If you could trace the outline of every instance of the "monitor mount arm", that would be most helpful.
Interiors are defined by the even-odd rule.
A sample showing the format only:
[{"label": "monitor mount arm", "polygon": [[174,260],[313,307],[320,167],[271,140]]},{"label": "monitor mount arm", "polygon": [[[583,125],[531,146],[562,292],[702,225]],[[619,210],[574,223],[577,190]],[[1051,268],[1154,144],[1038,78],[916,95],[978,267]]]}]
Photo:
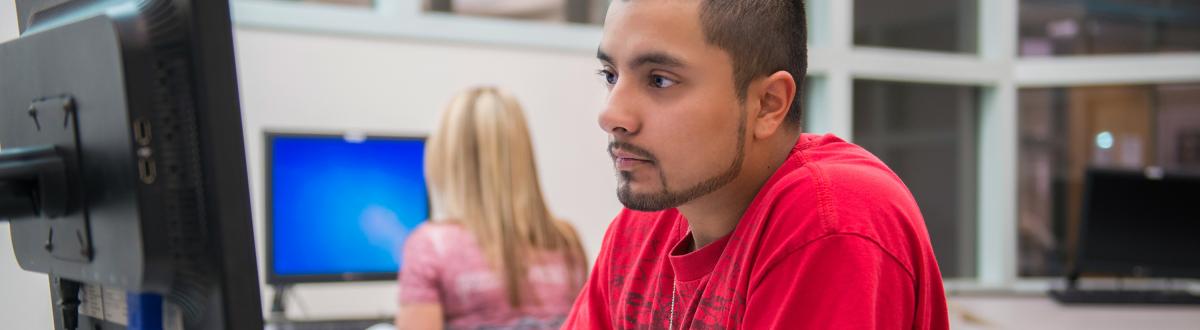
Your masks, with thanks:
[{"label": "monitor mount arm", "polygon": [[77,153],[78,136],[76,126],[76,102],[68,94],[34,100],[27,109],[28,119],[4,128],[32,133],[29,138],[5,140],[18,146],[0,150],[0,222],[12,219],[53,219],[69,215],[80,201],[78,181],[79,157]]},{"label": "monitor mount arm", "polygon": [[31,219],[33,215],[47,218],[60,216],[67,213],[67,202],[69,189],[64,159],[55,146],[37,146],[39,147],[7,149],[0,152],[0,219]]},{"label": "monitor mount arm", "polygon": [[[43,145],[34,147],[5,149],[0,152],[0,222],[15,219],[53,218],[67,214],[70,189],[65,158],[61,150],[53,145]],[[61,310],[61,324],[64,329],[76,329],[78,325],[78,312],[80,283],[52,276],[51,283],[55,307]],[[31,109],[29,114],[40,132],[42,128],[37,118],[36,109]],[[46,244],[48,249],[52,243],[48,240]]]},{"label": "monitor mount arm", "polygon": [[[28,120],[23,123],[15,122],[5,128],[32,133],[30,139],[14,139],[6,142],[16,142],[21,146],[0,149],[0,221],[48,220],[49,233],[44,246],[47,252],[64,259],[85,261],[89,259],[90,243],[85,239],[90,235],[81,217],[72,215],[81,209],[81,183],[78,176],[79,166],[76,104],[73,97],[65,95],[34,99],[28,109]],[[51,287],[54,306],[60,310],[62,328],[75,330],[78,326],[81,283],[51,275]],[[77,228],[77,240],[60,240],[56,243],[52,232],[55,227],[66,229]],[[65,242],[69,242],[79,246],[56,246]]]}]

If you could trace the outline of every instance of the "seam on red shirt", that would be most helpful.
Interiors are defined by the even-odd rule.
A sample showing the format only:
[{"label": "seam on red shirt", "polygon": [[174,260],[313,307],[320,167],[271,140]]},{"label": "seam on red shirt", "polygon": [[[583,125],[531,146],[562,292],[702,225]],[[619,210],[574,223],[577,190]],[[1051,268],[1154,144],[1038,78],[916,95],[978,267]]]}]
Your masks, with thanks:
[{"label": "seam on red shirt", "polygon": [[833,212],[834,206],[834,202],[831,193],[831,188],[828,179],[820,165],[811,161],[808,154],[804,149],[797,153],[804,162],[802,168],[807,168],[814,174],[812,175],[817,187],[817,194],[820,218],[822,229],[825,233],[830,233],[833,227],[833,223],[837,220],[836,212]]},{"label": "seam on red shirt", "polygon": [[836,209],[836,202],[833,197],[830,181],[823,168],[819,163],[812,161],[807,151],[807,144],[813,141],[805,141],[803,148],[798,147],[796,153],[803,162],[801,168],[809,169],[816,184],[820,221],[824,235],[820,235],[807,242],[796,245],[797,249],[830,235],[845,234],[851,234],[863,237],[873,242],[890,257],[896,259],[897,263],[915,280],[914,270],[900,258],[869,235],[847,232],[838,232],[835,224],[838,220]]},{"label": "seam on red shirt", "polygon": [[[749,288],[755,288],[760,285],[766,274],[771,272],[778,265],[796,253],[803,250],[815,243],[834,237],[857,237],[869,242],[896,264],[899,268],[905,272],[915,286],[917,281],[913,271],[896,256],[886,249],[876,240],[869,236],[857,233],[833,233],[821,236],[793,247],[788,251],[784,252],[781,256],[769,261],[759,276],[754,281]],[[916,292],[916,286],[913,291]]]}]

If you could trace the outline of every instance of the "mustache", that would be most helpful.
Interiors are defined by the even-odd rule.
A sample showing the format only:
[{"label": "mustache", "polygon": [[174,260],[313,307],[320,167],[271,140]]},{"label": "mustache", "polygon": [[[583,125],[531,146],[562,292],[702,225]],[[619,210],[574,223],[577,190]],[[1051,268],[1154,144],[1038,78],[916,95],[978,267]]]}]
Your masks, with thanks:
[{"label": "mustache", "polygon": [[611,157],[615,158],[615,154],[614,150],[617,149],[630,153],[656,163],[657,159],[650,151],[627,142],[611,141],[608,146],[607,150]]}]

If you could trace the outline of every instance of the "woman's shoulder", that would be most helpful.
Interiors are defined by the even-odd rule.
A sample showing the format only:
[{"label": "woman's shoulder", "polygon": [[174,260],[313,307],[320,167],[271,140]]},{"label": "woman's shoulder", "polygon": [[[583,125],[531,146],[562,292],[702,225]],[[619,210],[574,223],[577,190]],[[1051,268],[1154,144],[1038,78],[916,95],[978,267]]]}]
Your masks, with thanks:
[{"label": "woman's shoulder", "polygon": [[470,235],[470,229],[469,229],[461,223],[452,221],[438,220],[430,220],[423,222],[413,230],[413,235],[419,234],[430,235]]},{"label": "woman's shoulder", "polygon": [[460,230],[465,229],[462,225],[457,223],[457,222],[445,220],[426,220],[418,225],[414,231],[414,233],[424,231],[437,231]]},{"label": "woman's shoulder", "polygon": [[429,241],[434,245],[442,245],[446,242],[456,241],[471,238],[469,230],[461,224],[445,221],[426,221],[413,229],[413,232],[408,234],[408,240]]}]

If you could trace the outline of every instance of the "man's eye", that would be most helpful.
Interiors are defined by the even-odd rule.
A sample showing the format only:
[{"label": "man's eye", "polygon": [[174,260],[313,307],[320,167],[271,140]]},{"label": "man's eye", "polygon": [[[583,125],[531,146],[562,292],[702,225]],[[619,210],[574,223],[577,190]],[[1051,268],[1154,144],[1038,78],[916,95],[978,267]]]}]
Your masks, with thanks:
[{"label": "man's eye", "polygon": [[604,80],[606,84],[611,85],[615,85],[617,81],[617,77],[616,74],[609,70],[606,69],[598,71],[598,75],[600,75]]},{"label": "man's eye", "polygon": [[657,88],[667,88],[677,84],[677,82],[669,78],[663,76],[657,75],[651,75],[651,86]]}]

